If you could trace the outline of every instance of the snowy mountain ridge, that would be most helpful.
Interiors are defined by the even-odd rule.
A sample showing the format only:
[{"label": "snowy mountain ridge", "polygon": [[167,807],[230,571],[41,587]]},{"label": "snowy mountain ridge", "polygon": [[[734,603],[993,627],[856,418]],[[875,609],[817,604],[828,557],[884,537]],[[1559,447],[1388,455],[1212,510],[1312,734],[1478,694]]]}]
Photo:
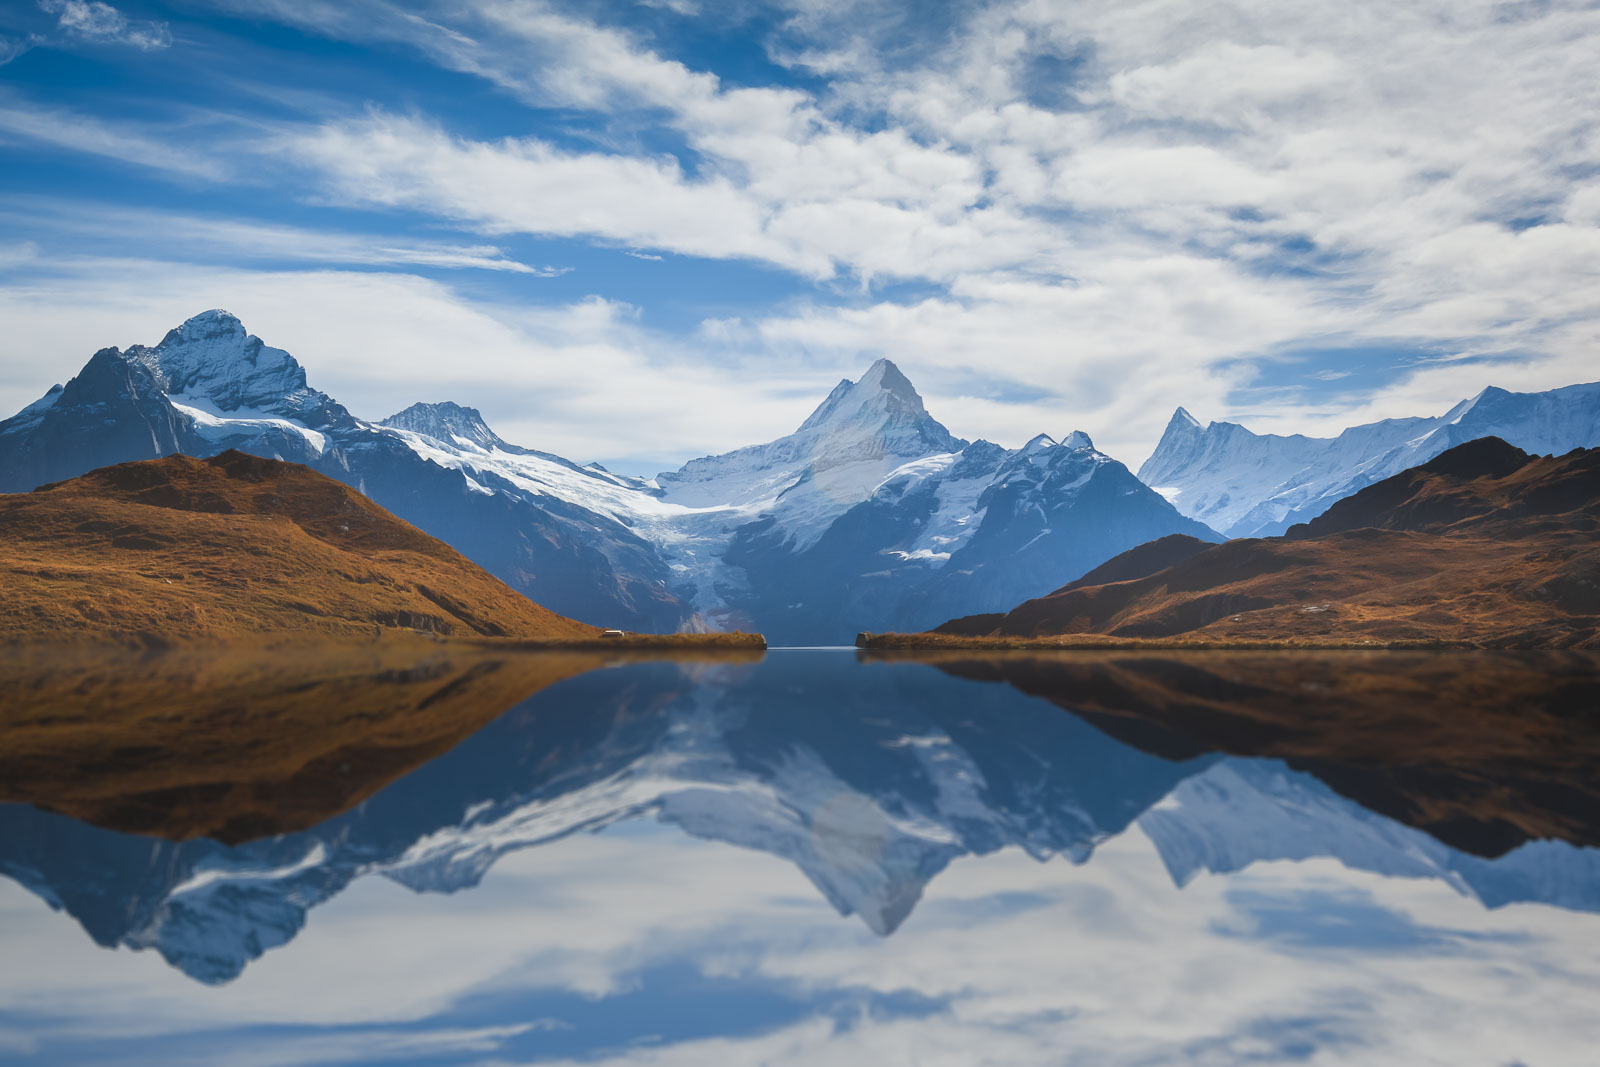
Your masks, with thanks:
[{"label": "snowy mountain ridge", "polygon": [[1348,428],[1334,438],[1256,434],[1236,423],[1212,422],[1204,427],[1182,406],[1175,411],[1153,455],[1139,468],[1138,477],[1184,513],[1231,537],[1271,536],[1318,515],[1336,501],[1469,440],[1495,435],[1533,454],[1556,454],[1600,444],[1600,383],[1588,383],[1536,393],[1516,393],[1490,386],[1439,417],[1392,419]]},{"label": "snowy mountain ridge", "polygon": [[306,464],[359,489],[396,514],[445,541],[551,610],[598,624],[636,629],[759,629],[785,643],[843,643],[862,627],[918,629],[1050,591],[1120,551],[1171,532],[1216,536],[1180,514],[1079,433],[1059,443],[1043,435],[1017,450],[957,438],[929,414],[914,386],[890,360],[880,358],[856,381],[842,380],[794,432],[767,443],[695,460],[651,480],[627,477],[504,441],[473,407],[421,402],[378,422],[363,421],[308,383],[306,372],[288,352],[268,346],[224,310],[191,317],[152,348],[104,349],[74,379],[0,424],[0,491],[22,491],[114,463],[181,452],[204,457],[229,448]]}]

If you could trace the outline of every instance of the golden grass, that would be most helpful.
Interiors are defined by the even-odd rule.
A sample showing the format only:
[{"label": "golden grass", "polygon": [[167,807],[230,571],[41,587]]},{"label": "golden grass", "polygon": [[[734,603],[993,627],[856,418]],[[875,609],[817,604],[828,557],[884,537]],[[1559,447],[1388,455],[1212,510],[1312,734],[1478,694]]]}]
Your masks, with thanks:
[{"label": "golden grass", "polygon": [[383,629],[416,629],[451,634],[543,639],[595,639],[600,631],[535,605],[444,544],[396,518],[353,490],[301,466],[227,453],[207,462],[182,456],[110,467],[30,493],[0,496],[0,642],[53,641],[89,638],[155,643],[313,633],[333,637],[369,637]]}]

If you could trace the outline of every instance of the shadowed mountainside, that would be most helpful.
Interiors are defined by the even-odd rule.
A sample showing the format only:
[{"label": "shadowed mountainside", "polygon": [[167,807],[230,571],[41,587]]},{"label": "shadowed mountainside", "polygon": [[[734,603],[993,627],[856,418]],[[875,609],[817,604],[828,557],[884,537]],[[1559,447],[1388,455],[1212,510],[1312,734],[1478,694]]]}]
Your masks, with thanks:
[{"label": "shadowed mountainside", "polygon": [[[1425,831],[1454,848],[1495,857],[1531,839],[1556,838],[1592,848],[1600,844],[1600,659],[1590,653],[1566,651],[1351,652],[1046,652],[1040,653],[922,652],[913,657],[961,678],[1005,683],[1064,708],[1120,741],[1168,759],[1190,759],[1209,752],[1281,759],[1371,810]],[[896,658],[893,652],[864,655]]]},{"label": "shadowed mountainside", "polygon": [[1315,521],[1294,527],[1283,538],[1241,539],[1210,547],[1167,538],[1116,557],[1078,581],[1003,614],[952,619],[929,635],[890,636],[880,644],[1028,640],[1080,636],[1203,643],[1372,644],[1394,642],[1435,642],[1492,647],[1600,647],[1600,449],[1578,449],[1558,457],[1533,457],[1494,437],[1459,446],[1342,500]]},{"label": "shadowed mountainside", "polygon": [[58,640],[89,636],[191,637],[213,639],[288,632],[371,637],[376,629],[398,627],[456,635],[568,640],[594,638],[599,631],[533,604],[444,543],[400,520],[351,488],[302,466],[228,451],[205,461],[180,455],[107,467],[24,494],[0,496],[0,640]]}]

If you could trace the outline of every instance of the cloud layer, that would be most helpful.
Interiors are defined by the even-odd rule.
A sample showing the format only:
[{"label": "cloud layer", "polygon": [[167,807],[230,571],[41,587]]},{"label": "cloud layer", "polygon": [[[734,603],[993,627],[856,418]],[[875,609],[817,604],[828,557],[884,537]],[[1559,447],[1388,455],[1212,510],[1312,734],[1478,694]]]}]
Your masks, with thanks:
[{"label": "cloud layer", "polygon": [[[1209,418],[1244,414],[1256,428],[1326,432],[1369,418],[1436,412],[1487,384],[1542,389],[1591,378],[1600,341],[1600,83],[1588,74],[1600,35],[1600,9],[1589,3],[1354,3],[1337,18],[1306,2],[1238,5],[997,2],[917,14],[908,8],[725,2],[611,10],[528,0],[419,4],[219,0],[226,13],[267,19],[483,86],[511,109],[469,122],[442,101],[325,94],[269,116],[221,110],[118,122],[22,94],[1,102],[0,125],[13,137],[218,186],[256,185],[297,202],[392,222],[397,237],[370,248],[417,249],[417,226],[439,229],[450,255],[395,253],[384,266],[517,268],[498,246],[523,241],[672,259],[660,269],[690,278],[714,263],[793,279],[782,299],[729,299],[697,329],[676,322],[669,306],[636,297],[638,346],[690,375],[706,342],[724,364],[809,369],[820,387],[884,354],[902,363],[956,433],[1015,442],[1077,427],[1135,465],[1179,403]],[[136,44],[134,23],[102,4],[50,0],[65,29]],[[699,45],[714,26],[763,58],[763,74],[731,76],[730,56]],[[776,411],[795,374],[744,379],[752,403]],[[539,408],[540,447],[562,447],[579,417]],[[750,438],[706,432],[694,444],[720,449],[788,430],[775,421]],[[504,306],[456,287],[465,314],[505,319]],[[617,304],[604,273],[585,276],[586,295]],[[306,242],[307,263],[335,260],[326,240]],[[665,409],[645,419],[666,442],[675,417]],[[1392,353],[1380,368],[1350,369],[1377,349]],[[234,310],[262,334],[247,291]],[[173,238],[155,258],[194,256]],[[243,223],[257,236],[282,222]]]}]

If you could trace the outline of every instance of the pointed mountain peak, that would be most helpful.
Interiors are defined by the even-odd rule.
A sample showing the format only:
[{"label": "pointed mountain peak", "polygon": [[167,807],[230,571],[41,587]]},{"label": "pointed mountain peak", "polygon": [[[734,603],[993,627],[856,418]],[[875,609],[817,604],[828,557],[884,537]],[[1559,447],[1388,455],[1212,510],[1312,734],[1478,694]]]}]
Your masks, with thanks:
[{"label": "pointed mountain peak", "polygon": [[842,380],[823,402],[801,426],[799,432],[816,429],[832,424],[850,424],[876,420],[886,417],[904,419],[927,419],[931,422],[921,398],[910,381],[891,360],[885,358],[875,361],[860,379],[854,382]]},{"label": "pointed mountain peak", "polygon": [[420,433],[447,445],[458,446],[470,444],[489,451],[501,446],[505,443],[490,429],[477,409],[448,402],[434,403],[417,403],[381,421],[380,425]]},{"label": "pointed mountain peak", "polygon": [[1179,406],[1169,421],[1168,428],[1169,432],[1175,429],[1189,428],[1200,429],[1202,424],[1184,407]]},{"label": "pointed mountain peak", "polygon": [[1022,454],[1029,455],[1056,446],[1057,442],[1047,434],[1041,433],[1025,443],[1021,450]]},{"label": "pointed mountain peak", "polygon": [[858,384],[863,389],[871,388],[897,397],[920,408],[923,401],[910,381],[891,360],[883,357],[874,362]]},{"label": "pointed mountain peak", "polygon": [[1061,442],[1063,447],[1074,450],[1094,450],[1094,445],[1088,434],[1078,430],[1072,430]]}]

